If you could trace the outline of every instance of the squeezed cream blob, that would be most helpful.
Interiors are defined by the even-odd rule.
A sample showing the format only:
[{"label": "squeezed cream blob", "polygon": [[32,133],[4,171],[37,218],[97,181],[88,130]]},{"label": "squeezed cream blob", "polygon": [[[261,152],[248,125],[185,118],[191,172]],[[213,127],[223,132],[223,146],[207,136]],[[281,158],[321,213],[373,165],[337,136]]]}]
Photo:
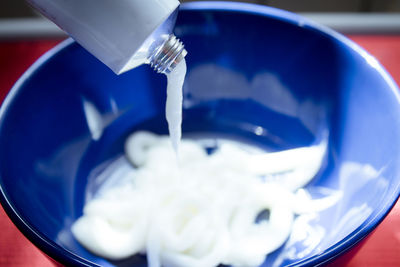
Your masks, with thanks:
[{"label": "squeezed cream blob", "polygon": [[[255,153],[243,148],[242,144],[231,141],[221,143],[216,151],[209,155],[199,142],[183,139],[180,145],[180,157],[179,168],[169,139],[165,136],[159,136],[146,132],[136,132],[128,138],[125,145],[126,156],[119,159],[104,171],[110,180],[118,180],[123,181],[101,189],[98,194],[85,205],[82,216],[72,225],[72,233],[81,244],[94,253],[109,259],[122,259],[138,253],[147,254],[149,267],[212,267],[221,264],[236,266],[259,266],[265,259],[267,255],[282,246],[289,236],[295,214],[319,211],[335,204],[339,197],[313,200],[300,187],[309,182],[320,168],[326,149],[326,144],[272,153]],[[265,210],[269,211],[269,218],[256,223],[258,216]],[[275,166],[278,159],[288,163]],[[295,161],[301,161],[300,167]],[[301,182],[296,179],[300,176]]]}]

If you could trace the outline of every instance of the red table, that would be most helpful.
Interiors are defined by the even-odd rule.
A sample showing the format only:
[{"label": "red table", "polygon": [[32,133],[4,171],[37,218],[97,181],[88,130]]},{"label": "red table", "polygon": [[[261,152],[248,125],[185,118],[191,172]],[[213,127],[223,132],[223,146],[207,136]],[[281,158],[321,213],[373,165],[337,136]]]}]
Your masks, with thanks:
[{"label": "red table", "polygon": [[[377,267],[382,266],[400,266],[400,202],[398,202],[388,216],[383,222],[370,236],[357,253],[347,265],[348,267],[372,266]],[[38,40],[34,41],[0,42],[0,103],[14,83],[18,78],[39,56],[59,42],[59,40]],[[36,267],[40,267],[53,266],[51,262],[19,232],[6,215],[3,209],[0,206],[0,267],[4,266],[11,267],[23,267],[27,266]],[[377,58],[393,77],[397,84],[400,84],[400,36],[379,36],[381,35],[367,36],[354,35],[349,37],[362,46]],[[338,266],[343,266],[339,263],[331,265]]]}]

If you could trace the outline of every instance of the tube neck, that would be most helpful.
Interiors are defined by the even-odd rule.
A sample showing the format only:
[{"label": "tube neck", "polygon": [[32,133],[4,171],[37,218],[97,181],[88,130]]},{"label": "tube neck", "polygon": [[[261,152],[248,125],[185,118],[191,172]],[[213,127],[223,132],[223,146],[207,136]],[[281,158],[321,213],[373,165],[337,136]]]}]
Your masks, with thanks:
[{"label": "tube neck", "polygon": [[165,42],[163,42],[160,46],[156,48],[152,54],[149,59],[151,67],[157,72],[167,74],[171,72],[187,54],[187,53],[182,42],[172,34],[168,36]]}]

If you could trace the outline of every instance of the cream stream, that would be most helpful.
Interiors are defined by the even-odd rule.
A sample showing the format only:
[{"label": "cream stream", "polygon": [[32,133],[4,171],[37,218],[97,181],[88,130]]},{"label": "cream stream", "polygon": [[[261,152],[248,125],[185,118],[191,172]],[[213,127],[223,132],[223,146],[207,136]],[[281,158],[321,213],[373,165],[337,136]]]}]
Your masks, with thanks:
[{"label": "cream stream", "polygon": [[179,144],[181,137],[182,111],[183,91],[182,89],[186,73],[187,68],[185,59],[181,59],[183,60],[167,75],[167,89],[166,112],[166,117],[168,124],[169,133],[171,142],[173,147],[176,152],[178,151]]}]

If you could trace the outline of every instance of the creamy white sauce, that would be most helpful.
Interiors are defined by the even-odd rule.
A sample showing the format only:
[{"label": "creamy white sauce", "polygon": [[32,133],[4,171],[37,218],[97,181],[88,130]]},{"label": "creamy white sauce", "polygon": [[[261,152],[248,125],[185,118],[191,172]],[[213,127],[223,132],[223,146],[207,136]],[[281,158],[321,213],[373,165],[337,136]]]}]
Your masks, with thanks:
[{"label": "creamy white sauce", "polygon": [[[309,182],[320,168],[327,144],[272,153],[253,153],[233,141],[221,143],[213,154],[208,155],[203,147],[197,142],[183,139],[180,145],[180,159],[178,168],[175,154],[168,137],[162,137],[146,132],[137,132],[127,139],[125,147],[127,160],[122,158],[105,171],[111,180],[119,179],[124,182],[103,189],[85,205],[82,217],[77,220],[72,227],[73,234],[81,244],[94,253],[110,259],[122,259],[137,253],[147,254],[149,267],[210,267],[222,264],[237,266],[259,266],[268,254],[279,248],[289,237],[295,214],[314,212],[324,209],[336,203],[337,199],[313,200],[299,188]],[[270,211],[269,219],[256,224],[255,221],[259,213],[264,210]],[[300,183],[297,179],[299,173],[303,175]],[[276,165],[278,160],[286,163]],[[279,176],[283,177],[284,182],[280,182]]]},{"label": "creamy white sauce", "polygon": [[182,106],[183,96],[182,89],[187,69],[184,57],[178,64],[167,76],[167,89],[166,112],[166,117],[168,124],[169,133],[173,148],[177,153],[181,135],[182,113]]}]

